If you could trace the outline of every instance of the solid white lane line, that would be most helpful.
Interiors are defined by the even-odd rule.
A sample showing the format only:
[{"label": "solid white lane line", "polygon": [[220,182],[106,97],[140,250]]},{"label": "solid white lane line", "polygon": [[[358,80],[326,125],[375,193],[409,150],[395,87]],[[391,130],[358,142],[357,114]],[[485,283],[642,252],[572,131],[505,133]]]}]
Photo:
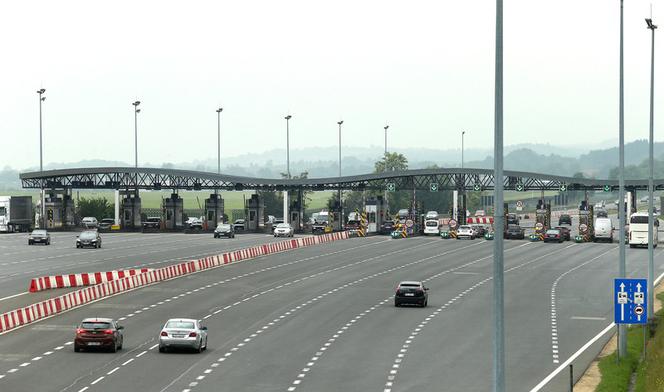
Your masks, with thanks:
[{"label": "solid white lane line", "polygon": [[10,299],[24,295],[28,294],[28,292],[22,292],[24,293],[20,293],[12,295],[6,297],[0,298],[0,301],[2,301]]},{"label": "solid white lane line", "polygon": [[577,316],[572,316],[571,319],[576,320],[589,320],[600,321],[604,321],[607,319],[604,317],[595,317]]}]

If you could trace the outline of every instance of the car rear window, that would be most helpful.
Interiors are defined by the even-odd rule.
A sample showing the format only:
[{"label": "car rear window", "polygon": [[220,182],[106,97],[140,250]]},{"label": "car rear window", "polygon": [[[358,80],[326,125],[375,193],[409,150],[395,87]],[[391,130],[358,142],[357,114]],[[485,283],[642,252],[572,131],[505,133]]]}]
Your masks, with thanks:
[{"label": "car rear window", "polygon": [[553,230],[548,230],[547,229],[546,234],[559,234],[560,232],[560,231],[556,229],[551,229]]},{"label": "car rear window", "polygon": [[427,221],[426,224],[426,226],[431,227],[436,227],[438,226],[438,222],[436,221]]},{"label": "car rear window", "polygon": [[647,224],[648,222],[648,216],[637,215],[630,217],[630,223],[637,224]]},{"label": "car rear window", "polygon": [[96,238],[96,234],[97,233],[88,231],[89,232],[83,232],[80,234],[80,238],[83,239],[92,239]]},{"label": "car rear window", "polygon": [[400,287],[420,287],[420,285],[418,284],[400,284]]},{"label": "car rear window", "polygon": [[46,235],[46,231],[44,230],[35,230],[31,233],[34,235]]},{"label": "car rear window", "polygon": [[185,321],[170,321],[166,324],[165,328],[175,328],[190,329],[194,329],[194,324],[193,322]]},{"label": "car rear window", "polygon": [[109,329],[111,328],[111,324],[107,322],[85,322],[81,323],[81,328],[86,329]]}]

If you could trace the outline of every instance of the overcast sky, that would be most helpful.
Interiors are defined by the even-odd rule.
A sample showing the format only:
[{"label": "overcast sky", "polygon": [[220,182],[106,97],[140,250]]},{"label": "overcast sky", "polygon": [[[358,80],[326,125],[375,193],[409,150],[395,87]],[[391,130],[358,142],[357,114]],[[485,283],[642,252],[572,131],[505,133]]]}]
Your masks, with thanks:
[{"label": "overcast sky", "polygon": [[[0,18],[2,61],[0,65],[0,165],[21,168],[39,165],[38,88],[45,87],[44,118],[44,162],[68,162],[94,158],[133,162],[134,116],[132,102],[140,99],[139,130],[139,163],[179,162],[216,157],[217,108],[222,105],[222,155],[227,157],[285,147],[285,115],[291,113],[291,149],[338,145],[337,121],[343,119],[343,145],[383,146],[383,125],[389,124],[388,147],[456,148],[460,143],[460,130],[466,130],[466,148],[493,148],[495,1],[288,1],[24,1],[5,2]],[[561,0],[557,1],[505,0],[505,145],[532,142],[568,145],[601,142],[618,137],[619,0]],[[650,34],[643,19],[650,14],[650,1],[625,1],[625,74],[626,140],[648,137]],[[656,91],[664,91],[664,51],[656,57]],[[664,123],[663,100],[656,95],[656,122]],[[653,4],[653,21],[664,23],[657,1]],[[659,50],[664,38],[657,37]]]}]

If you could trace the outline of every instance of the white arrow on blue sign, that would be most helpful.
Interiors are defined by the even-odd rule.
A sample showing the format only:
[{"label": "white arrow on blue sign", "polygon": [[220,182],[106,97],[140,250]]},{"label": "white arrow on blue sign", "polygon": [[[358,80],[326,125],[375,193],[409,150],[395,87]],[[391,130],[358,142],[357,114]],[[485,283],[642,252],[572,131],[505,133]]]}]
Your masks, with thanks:
[{"label": "white arrow on blue sign", "polygon": [[614,322],[617,324],[647,324],[647,279],[614,279]]}]

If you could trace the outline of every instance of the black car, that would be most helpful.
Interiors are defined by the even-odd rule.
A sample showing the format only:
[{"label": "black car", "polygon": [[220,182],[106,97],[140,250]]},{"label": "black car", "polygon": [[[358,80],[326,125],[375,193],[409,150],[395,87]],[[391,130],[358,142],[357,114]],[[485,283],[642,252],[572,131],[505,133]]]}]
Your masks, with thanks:
[{"label": "black car", "polygon": [[234,231],[244,231],[246,226],[245,227],[246,223],[245,219],[237,219],[234,223],[233,225]]},{"label": "black car", "polygon": [[82,232],[76,239],[76,248],[92,247],[97,248],[102,248],[102,240],[98,232],[94,230],[88,230]]},{"label": "black car", "polygon": [[100,223],[99,221],[98,228],[100,230],[110,230],[113,225],[115,224],[115,220],[112,218],[103,218]]},{"label": "black car", "polygon": [[214,232],[214,238],[219,238],[223,237],[234,238],[235,235],[233,226],[229,224],[224,224],[222,223],[217,226]]},{"label": "black car", "polygon": [[555,227],[555,229],[560,231],[561,233],[562,238],[566,241],[570,241],[571,237],[571,231],[569,227],[563,226],[557,226],[559,227]]},{"label": "black car", "polygon": [[50,238],[50,234],[45,230],[33,230],[29,236],[28,241],[28,245],[32,245],[36,243],[42,243],[46,245],[50,245],[51,241]]},{"label": "black car", "polygon": [[424,286],[422,282],[414,281],[404,281],[399,283],[396,289],[394,300],[395,307],[399,307],[403,304],[411,304],[418,305],[425,308],[428,304],[428,288]]},{"label": "black car", "polygon": [[506,223],[509,225],[519,225],[519,218],[517,214],[513,213],[508,213],[506,219]]},{"label": "black car", "polygon": [[144,221],[142,222],[142,226],[143,230],[159,230],[161,227],[161,217],[149,217]]},{"label": "black car", "polygon": [[572,226],[572,219],[570,215],[566,214],[562,214],[559,218],[558,226],[565,224]]},{"label": "black car", "polygon": [[381,224],[380,229],[380,234],[384,234],[388,235],[392,233],[394,230],[395,223],[391,220],[386,220]]},{"label": "black car", "polygon": [[514,224],[509,224],[506,231],[505,232],[505,236],[504,234],[505,239],[524,239],[525,237],[525,230],[518,225]]}]

